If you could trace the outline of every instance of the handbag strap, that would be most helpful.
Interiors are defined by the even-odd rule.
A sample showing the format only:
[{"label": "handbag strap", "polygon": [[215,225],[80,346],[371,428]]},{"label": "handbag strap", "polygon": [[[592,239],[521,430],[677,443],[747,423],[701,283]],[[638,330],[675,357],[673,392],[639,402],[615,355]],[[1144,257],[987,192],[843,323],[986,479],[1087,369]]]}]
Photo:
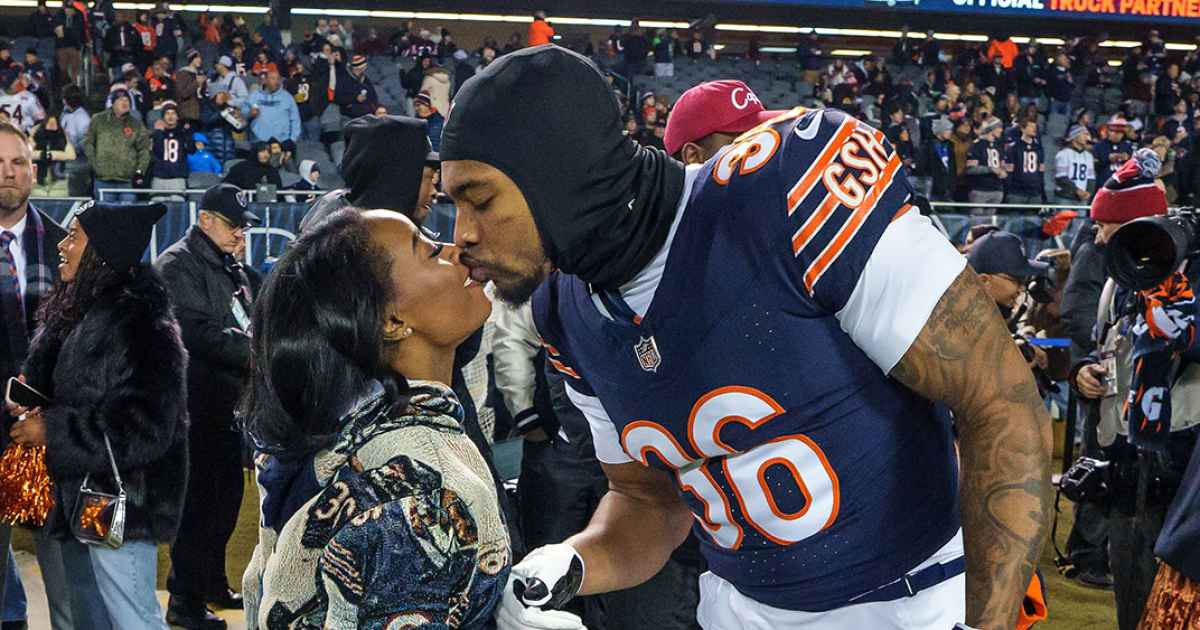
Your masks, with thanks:
[{"label": "handbag strap", "polygon": [[[117,485],[117,494],[124,494],[125,490],[115,460],[111,447],[110,441],[106,433],[104,436],[106,450],[114,478]],[[90,473],[83,479],[82,486],[85,488],[89,487]]]}]

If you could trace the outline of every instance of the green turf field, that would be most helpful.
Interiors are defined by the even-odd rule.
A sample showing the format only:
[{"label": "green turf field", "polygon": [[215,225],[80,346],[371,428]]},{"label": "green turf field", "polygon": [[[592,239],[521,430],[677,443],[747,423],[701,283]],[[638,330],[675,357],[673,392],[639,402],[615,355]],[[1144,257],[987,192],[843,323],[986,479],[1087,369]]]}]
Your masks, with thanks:
[{"label": "green turf field", "polygon": [[[1050,616],[1046,622],[1037,626],[1038,630],[1109,630],[1116,627],[1112,596],[1110,592],[1086,588],[1062,578],[1054,567],[1054,551],[1047,545],[1042,557],[1041,570],[1046,579],[1047,593]],[[230,583],[235,589],[240,589],[241,576],[248,562],[257,539],[257,494],[251,479],[247,475],[246,490],[238,525],[227,551],[227,561]],[[1064,545],[1072,519],[1069,503],[1064,498],[1062,519],[1059,525],[1058,537],[1060,548]],[[167,550],[160,547],[158,576],[159,588],[164,588],[169,565]],[[15,531],[13,540],[15,548],[33,551],[32,539],[26,531]]]}]

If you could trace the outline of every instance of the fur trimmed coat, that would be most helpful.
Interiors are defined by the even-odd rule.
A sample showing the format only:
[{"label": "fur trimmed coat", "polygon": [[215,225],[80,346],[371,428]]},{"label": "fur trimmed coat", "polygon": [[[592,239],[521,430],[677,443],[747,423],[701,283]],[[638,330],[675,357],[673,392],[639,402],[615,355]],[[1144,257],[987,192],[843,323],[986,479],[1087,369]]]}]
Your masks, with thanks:
[{"label": "fur trimmed coat", "polygon": [[127,494],[125,539],[160,543],[172,541],[178,530],[188,475],[186,366],[187,356],[166,289],[158,273],[144,266],[130,282],[102,294],[61,344],[46,338],[41,328],[35,336],[23,372],[31,385],[55,401],[42,410],[46,428],[46,464],[54,486],[55,504],[46,522],[46,533],[63,540],[72,537],[69,523],[84,476],[90,474],[93,489],[116,494],[116,487],[103,440],[107,433]]}]

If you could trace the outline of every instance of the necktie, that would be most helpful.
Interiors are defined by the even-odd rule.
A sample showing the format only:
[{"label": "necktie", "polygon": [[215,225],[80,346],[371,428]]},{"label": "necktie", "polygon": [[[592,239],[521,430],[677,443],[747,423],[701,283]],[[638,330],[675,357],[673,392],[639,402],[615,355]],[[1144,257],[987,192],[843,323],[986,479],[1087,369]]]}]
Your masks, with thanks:
[{"label": "necktie", "polygon": [[2,308],[4,323],[3,328],[7,339],[10,357],[23,357],[27,349],[28,335],[18,273],[12,248],[15,244],[16,235],[10,231],[2,231],[0,235],[0,308]]}]

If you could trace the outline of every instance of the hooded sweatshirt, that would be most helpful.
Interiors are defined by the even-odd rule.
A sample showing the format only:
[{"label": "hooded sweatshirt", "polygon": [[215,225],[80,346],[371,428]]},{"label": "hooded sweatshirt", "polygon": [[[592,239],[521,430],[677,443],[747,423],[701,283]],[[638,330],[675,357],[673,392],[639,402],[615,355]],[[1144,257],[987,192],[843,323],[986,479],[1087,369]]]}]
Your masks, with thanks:
[{"label": "hooded sweatshirt", "polygon": [[425,121],[414,118],[390,115],[386,116],[369,115],[352,120],[343,131],[346,147],[339,171],[349,187],[328,192],[316,202],[301,222],[301,232],[340,208],[352,205],[357,207],[391,209],[408,215],[416,207],[424,166],[438,157],[432,152],[427,134]]}]

